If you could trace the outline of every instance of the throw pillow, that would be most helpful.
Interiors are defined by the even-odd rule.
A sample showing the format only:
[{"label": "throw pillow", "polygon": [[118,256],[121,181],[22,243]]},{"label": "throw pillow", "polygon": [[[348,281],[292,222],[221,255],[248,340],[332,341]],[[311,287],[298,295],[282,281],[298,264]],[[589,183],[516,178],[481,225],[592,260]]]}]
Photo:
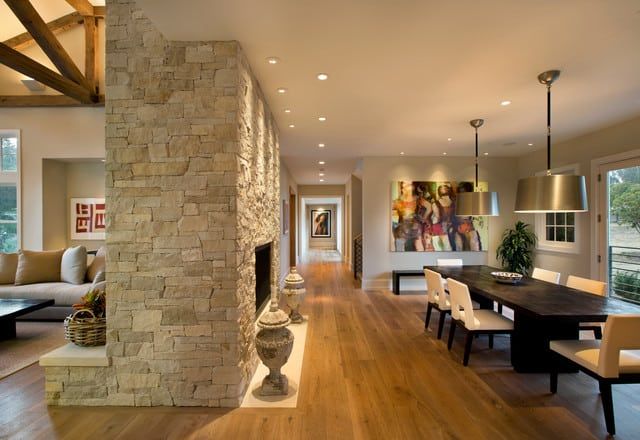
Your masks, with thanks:
[{"label": "throw pillow", "polygon": [[61,261],[61,281],[72,284],[83,284],[87,268],[87,252],[85,246],[77,246],[65,250]]},{"label": "throw pillow", "polygon": [[24,250],[20,252],[17,267],[15,281],[16,285],[30,284],[44,282],[60,282],[61,262],[64,249],[55,251],[32,251]]},{"label": "throw pillow", "polygon": [[0,284],[14,284],[18,262],[18,257],[19,257],[17,253],[0,253]]},{"label": "throw pillow", "polygon": [[98,250],[92,262],[87,269],[86,276],[87,281],[93,282],[97,274],[106,270],[106,262],[105,258],[106,252],[106,248],[103,246],[98,249]]}]

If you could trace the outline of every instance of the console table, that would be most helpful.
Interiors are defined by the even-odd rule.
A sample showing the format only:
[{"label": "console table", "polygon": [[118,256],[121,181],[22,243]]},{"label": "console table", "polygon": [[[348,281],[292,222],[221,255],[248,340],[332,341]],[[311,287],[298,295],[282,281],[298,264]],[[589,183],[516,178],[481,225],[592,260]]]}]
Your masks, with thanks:
[{"label": "console table", "polygon": [[424,278],[424,270],[392,270],[392,290],[395,295],[400,295],[400,278],[405,277],[420,277]]}]

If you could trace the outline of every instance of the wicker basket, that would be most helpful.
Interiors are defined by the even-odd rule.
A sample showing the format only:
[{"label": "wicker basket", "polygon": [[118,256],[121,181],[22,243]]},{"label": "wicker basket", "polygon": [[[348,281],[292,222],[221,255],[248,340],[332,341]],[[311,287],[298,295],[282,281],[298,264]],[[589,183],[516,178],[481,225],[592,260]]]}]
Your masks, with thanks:
[{"label": "wicker basket", "polygon": [[[64,320],[65,339],[70,341],[79,346],[98,346],[106,344],[106,318],[95,317],[94,313],[89,309],[83,309],[75,312]],[[91,316],[87,317],[76,316],[80,314],[86,314]]]}]

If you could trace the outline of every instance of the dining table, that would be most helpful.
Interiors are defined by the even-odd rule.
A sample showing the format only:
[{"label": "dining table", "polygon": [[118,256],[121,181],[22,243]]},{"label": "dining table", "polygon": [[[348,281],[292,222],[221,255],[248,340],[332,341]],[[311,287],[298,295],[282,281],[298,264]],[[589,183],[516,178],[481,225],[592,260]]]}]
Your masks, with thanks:
[{"label": "dining table", "polygon": [[[537,373],[550,371],[551,362],[557,362],[552,356],[549,347],[549,340],[572,339],[579,339],[579,322],[604,322],[609,315],[626,314],[640,314],[640,306],[609,296],[599,296],[564,286],[526,277],[516,284],[501,284],[490,274],[504,270],[484,265],[466,265],[464,266],[425,266],[423,267],[439,273],[445,278],[452,278],[467,285],[473,300],[479,303],[481,308],[494,308],[494,301],[513,310],[514,330],[511,336],[511,363],[517,373]],[[561,371],[577,371],[569,364],[559,366]]]}]

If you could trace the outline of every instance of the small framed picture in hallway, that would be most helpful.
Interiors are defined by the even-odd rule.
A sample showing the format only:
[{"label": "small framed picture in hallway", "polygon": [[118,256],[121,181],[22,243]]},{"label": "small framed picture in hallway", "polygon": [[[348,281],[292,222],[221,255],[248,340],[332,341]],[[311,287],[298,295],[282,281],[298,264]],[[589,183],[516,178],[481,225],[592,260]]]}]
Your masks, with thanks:
[{"label": "small framed picture in hallway", "polygon": [[331,238],[331,210],[315,210],[311,210],[311,237],[316,238]]}]

